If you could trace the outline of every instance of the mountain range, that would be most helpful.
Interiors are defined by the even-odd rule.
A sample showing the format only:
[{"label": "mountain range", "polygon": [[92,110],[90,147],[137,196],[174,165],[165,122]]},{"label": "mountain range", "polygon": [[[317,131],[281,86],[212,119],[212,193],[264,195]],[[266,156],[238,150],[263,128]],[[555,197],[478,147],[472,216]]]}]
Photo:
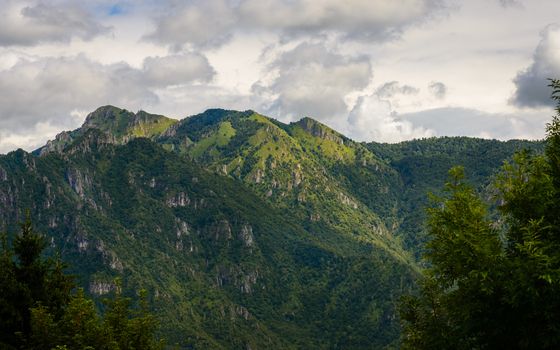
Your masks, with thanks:
[{"label": "mountain range", "polygon": [[89,114],[81,128],[63,133],[33,153],[19,150],[0,156],[0,221],[12,235],[28,208],[37,227],[49,239],[51,252],[59,252],[81,285],[98,300],[115,290],[114,278],[121,277],[126,294],[146,288],[167,342],[191,349],[298,349],[309,348],[342,349],[399,348],[399,324],[394,307],[403,293],[413,292],[422,265],[421,254],[426,237],[423,224],[428,191],[437,193],[447,179],[447,170],[454,165],[464,165],[467,176],[480,192],[491,196],[493,175],[517,150],[526,149],[542,153],[543,142],[514,140],[505,142],[461,137],[430,138],[393,144],[358,143],[308,117],[287,125],[252,111],[211,110],[179,120],[140,111],[136,113],[106,105]]}]

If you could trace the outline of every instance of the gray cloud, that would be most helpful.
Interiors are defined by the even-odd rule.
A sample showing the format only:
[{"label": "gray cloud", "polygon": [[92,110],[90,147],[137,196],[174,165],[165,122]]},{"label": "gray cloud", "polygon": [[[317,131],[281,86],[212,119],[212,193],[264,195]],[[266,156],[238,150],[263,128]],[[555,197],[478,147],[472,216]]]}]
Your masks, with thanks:
[{"label": "gray cloud", "polygon": [[291,50],[283,53],[274,61],[270,68],[278,73],[277,77],[269,84],[258,82],[253,87],[253,92],[258,95],[270,95],[269,105],[264,107],[266,111],[285,119],[293,117],[310,116],[322,120],[344,116],[349,109],[343,97],[354,91],[363,89],[367,86],[372,75],[371,65],[367,57],[344,56],[331,51],[319,44],[303,43]]},{"label": "gray cloud", "polygon": [[402,85],[397,81],[391,81],[384,84],[377,88],[376,93],[380,98],[390,98],[400,94],[403,95],[415,95],[419,93],[419,89],[409,85]]},{"label": "gray cloud", "polygon": [[499,0],[500,5],[505,8],[514,7],[523,7],[523,5],[521,0]]},{"label": "gray cloud", "polygon": [[512,139],[538,139],[543,137],[545,125],[549,120],[548,114],[522,112],[515,114],[494,114],[474,109],[464,108],[457,108],[447,107],[427,110],[401,115],[399,119],[411,123],[416,127],[423,127],[434,131],[435,136],[464,136],[499,139],[503,140]]},{"label": "gray cloud", "polygon": [[406,27],[419,23],[435,15],[445,8],[443,0],[397,0],[393,1],[377,0],[350,0],[346,1],[328,0],[209,0],[174,4],[169,11],[155,18],[156,30],[145,37],[150,40],[179,47],[186,44],[198,46],[210,46],[222,44],[236,31],[269,31],[289,36],[314,35],[328,33],[334,33],[350,39],[376,41],[397,37]]},{"label": "gray cloud", "polygon": [[238,25],[239,17],[230,3],[226,0],[202,0],[183,3],[173,3],[166,12],[157,16],[156,20],[156,27],[155,31],[145,36],[145,39],[170,45],[174,47],[180,47],[187,43],[197,46],[213,46],[221,44],[230,38],[232,29]]},{"label": "gray cloud", "polygon": [[[188,85],[196,81],[209,81],[215,73],[204,56],[197,54],[185,53],[181,55],[145,59],[142,69],[134,68],[125,63],[105,65],[91,61],[82,55],[69,58],[45,58],[34,61],[21,60],[8,70],[0,71],[0,131],[0,149],[8,147],[2,144],[12,135],[24,135],[53,127],[60,129],[75,128],[81,120],[76,114],[90,111],[101,105],[112,104],[132,109],[147,108],[158,103],[159,97],[156,90],[179,84]],[[42,142],[47,141],[43,138],[36,137]]]},{"label": "gray cloud", "polygon": [[431,82],[428,86],[428,88],[431,94],[438,99],[443,99],[446,97],[447,91],[447,87],[444,83],[440,82]]},{"label": "gray cloud", "polygon": [[533,55],[533,61],[531,65],[524,70],[519,72],[513,81],[516,87],[514,94],[510,99],[510,103],[519,107],[530,107],[534,108],[554,105],[550,98],[551,91],[548,85],[549,83],[547,79],[560,77],[560,25],[548,25],[541,33],[541,39]]},{"label": "gray cloud", "polygon": [[352,138],[359,141],[394,142],[398,142],[409,139],[416,138],[429,137],[434,135],[433,131],[421,125],[416,126],[409,121],[400,119],[393,111],[391,103],[387,100],[380,98],[380,96],[375,94],[359,97],[354,107],[350,112],[346,121],[345,132]]},{"label": "gray cloud", "polygon": [[110,28],[102,25],[95,20],[92,14],[85,9],[77,2],[70,2],[56,5],[43,2],[28,6],[21,6],[20,2],[8,0],[0,8],[0,46],[20,45],[25,46],[34,45],[44,42],[66,42],[75,37],[87,40],[99,35],[109,32]]},{"label": "gray cloud", "polygon": [[211,80],[215,74],[214,70],[210,65],[207,58],[202,55],[194,53],[188,53],[186,54],[174,55],[163,57],[149,57],[144,60],[143,69],[146,81],[155,86],[164,86],[180,84],[192,81],[198,81],[207,82]]}]

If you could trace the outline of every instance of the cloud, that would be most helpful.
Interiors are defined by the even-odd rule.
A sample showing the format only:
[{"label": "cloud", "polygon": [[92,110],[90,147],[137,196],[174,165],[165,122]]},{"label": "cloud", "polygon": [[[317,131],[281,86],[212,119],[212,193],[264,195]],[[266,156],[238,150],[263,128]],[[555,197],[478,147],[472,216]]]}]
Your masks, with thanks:
[{"label": "cloud", "polygon": [[444,83],[440,82],[432,82],[428,85],[428,89],[433,96],[438,99],[444,99],[446,96],[447,91],[447,87]]},{"label": "cloud", "polygon": [[13,45],[30,46],[45,42],[67,42],[76,37],[85,40],[90,40],[96,36],[108,33],[110,28],[102,25],[95,20],[92,14],[85,9],[77,2],[71,2],[55,5],[43,2],[26,6],[16,1],[6,0],[0,8],[0,46],[9,46]]},{"label": "cloud", "polygon": [[392,142],[398,142],[410,139],[434,136],[434,131],[420,126],[415,126],[409,121],[399,119],[392,110],[391,103],[382,99],[376,94],[366,96],[361,96],[348,116],[347,123],[347,132],[350,137],[359,141]]},{"label": "cloud", "polygon": [[520,8],[523,7],[523,4],[521,0],[499,0],[500,5],[505,8],[514,7]]},{"label": "cloud", "polygon": [[75,128],[82,121],[83,113],[76,114],[76,110],[83,111],[91,111],[101,105],[111,104],[131,109],[149,108],[159,102],[158,92],[170,86],[189,85],[198,81],[209,81],[214,73],[204,56],[192,53],[185,53],[180,55],[146,58],[140,70],[125,63],[120,63],[104,65],[90,60],[84,56],[52,58],[42,58],[35,61],[21,60],[9,69],[0,72],[0,130],[5,130],[0,136],[0,149],[5,148],[9,139],[22,139],[21,135],[29,134],[29,140],[39,139],[43,142],[54,135],[33,136],[35,132],[50,130],[54,128],[67,129]]},{"label": "cloud", "polygon": [[194,53],[186,53],[188,54],[173,55],[162,57],[149,57],[144,60],[143,65],[143,69],[146,81],[150,84],[156,86],[166,86],[180,84],[192,81],[196,81],[209,82],[215,74],[214,70],[210,65],[207,58],[202,55]]},{"label": "cloud", "polygon": [[423,127],[434,131],[434,136],[465,136],[505,140],[512,139],[541,139],[544,135],[545,124],[549,121],[549,115],[545,113],[531,112],[521,112],[510,114],[501,114],[489,113],[475,109],[467,108],[445,107],[400,115],[401,120],[410,123],[416,127]]},{"label": "cloud", "polygon": [[419,89],[409,85],[402,85],[397,81],[393,81],[382,84],[376,91],[377,95],[382,98],[390,98],[396,95],[415,95],[419,93]]},{"label": "cloud", "polygon": [[540,107],[553,106],[554,104],[550,98],[551,91],[548,85],[549,83],[547,79],[560,77],[560,25],[554,24],[546,27],[541,33],[541,39],[533,55],[533,61],[531,65],[524,70],[519,72],[513,81],[516,87],[514,94],[510,99],[510,103],[519,107],[527,107],[536,108]]},{"label": "cloud", "polygon": [[444,0],[397,0],[393,1],[377,0],[349,0],[344,2],[336,0],[229,0],[209,0],[184,3],[175,3],[165,14],[156,16],[155,21],[156,29],[146,37],[147,39],[178,47],[188,44],[198,46],[213,46],[222,44],[235,32],[260,32],[265,31],[279,34],[283,36],[314,36],[326,33],[333,33],[348,39],[374,41],[380,41],[398,37],[405,28],[424,21],[440,12],[445,6]]},{"label": "cloud", "polygon": [[253,87],[253,93],[269,99],[269,105],[264,107],[267,112],[286,120],[290,120],[295,117],[310,116],[323,121],[327,119],[336,118],[347,115],[348,107],[344,98],[350,93],[361,90],[369,84],[372,74],[371,64],[367,57],[359,56],[345,56],[330,50],[320,44],[302,43],[291,50],[283,53],[270,65],[270,69],[277,73],[276,77],[268,84],[261,81],[256,83]]},{"label": "cloud", "polygon": [[343,33],[346,37],[371,40],[387,39],[396,35],[406,26],[423,20],[442,7],[442,1],[422,0],[400,0],[394,1],[372,0],[355,0],[345,1],[329,0],[307,1],[301,0],[289,1],[267,0],[245,0],[239,7],[239,11],[244,19],[252,19],[252,25],[264,28],[298,34],[303,33],[308,34],[329,31]]},{"label": "cloud", "polygon": [[145,39],[177,47],[181,47],[187,43],[196,46],[214,46],[219,45],[231,37],[231,31],[237,24],[239,19],[237,14],[226,0],[201,0],[184,3],[174,3],[167,12],[161,14],[155,19],[156,25],[156,29],[151,33],[145,36]]}]

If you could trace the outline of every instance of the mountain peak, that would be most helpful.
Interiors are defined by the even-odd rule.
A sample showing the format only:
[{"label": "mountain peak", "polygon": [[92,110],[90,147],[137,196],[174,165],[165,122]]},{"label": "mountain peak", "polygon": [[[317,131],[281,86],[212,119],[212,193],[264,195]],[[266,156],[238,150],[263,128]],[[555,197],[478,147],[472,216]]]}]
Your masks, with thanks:
[{"label": "mountain peak", "polygon": [[87,116],[81,128],[68,132],[63,132],[58,135],[55,140],[50,141],[43,147],[37,150],[36,153],[41,154],[45,154],[53,152],[60,152],[80,137],[84,135],[91,130],[96,130],[103,134],[109,143],[123,144],[127,142],[131,139],[139,137],[155,138],[161,135],[168,129],[178,121],[161,115],[151,114],[141,110],[136,113],[110,105],[106,105],[98,108]]},{"label": "mountain peak", "polygon": [[297,126],[298,126],[313,136],[318,137],[322,139],[329,140],[341,144],[343,144],[347,138],[333,129],[318,121],[309,117],[303,117],[298,121],[291,124]]},{"label": "mountain peak", "polygon": [[111,120],[115,120],[117,116],[126,110],[110,105],[108,105],[99,107],[94,111],[88,114],[82,127],[94,127],[104,123]]},{"label": "mountain peak", "polygon": [[136,113],[123,109],[109,105],[100,107],[88,115],[81,129],[97,129],[114,137],[118,140],[123,138],[127,139],[133,137],[153,137],[159,135],[177,121],[166,117],[162,115],[151,114],[141,110]]}]

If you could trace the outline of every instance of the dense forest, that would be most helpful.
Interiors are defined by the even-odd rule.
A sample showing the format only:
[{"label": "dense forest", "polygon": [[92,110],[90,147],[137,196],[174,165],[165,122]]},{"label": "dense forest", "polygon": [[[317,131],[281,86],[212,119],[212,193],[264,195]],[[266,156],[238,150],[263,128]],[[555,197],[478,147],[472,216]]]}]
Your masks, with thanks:
[{"label": "dense forest", "polygon": [[[560,346],[559,311],[560,303],[560,104],[556,115],[547,127],[546,149],[542,156],[525,151],[518,153],[502,167],[493,184],[493,201],[497,203],[498,216],[491,218],[487,204],[465,180],[463,167],[453,167],[443,196],[433,196],[433,205],[428,211],[428,224],[429,237],[425,254],[429,267],[424,271],[419,294],[405,298],[401,306],[400,313],[403,323],[403,349],[556,349]],[[552,80],[553,98],[560,101],[560,81]]]},{"label": "dense forest", "polygon": [[21,230],[15,237],[12,244],[8,243],[7,236],[3,235],[0,257],[0,319],[2,323],[0,330],[0,345],[2,349],[112,349],[116,350],[133,349],[163,349],[163,343],[155,339],[154,335],[157,325],[155,317],[150,313],[146,299],[145,291],[139,291],[139,308],[131,309],[131,300],[121,295],[120,287],[116,289],[113,297],[104,299],[104,314],[100,316],[92,300],[86,296],[84,290],[77,286],[72,276],[66,273],[64,264],[59,257],[45,257],[43,254],[47,244],[44,236],[34,231],[30,217],[21,223]]},{"label": "dense forest", "polygon": [[512,140],[507,142],[460,137],[431,138],[394,144],[356,143],[310,117],[287,125],[251,111],[240,112],[215,109],[178,121],[157,115],[104,106],[89,114],[82,128],[62,133],[35,152],[15,151],[0,157],[0,221],[6,229],[2,245],[0,311],[4,324],[1,342],[15,348],[55,348],[146,349],[163,347],[162,341],[184,349],[297,349],[466,348],[494,348],[498,343],[513,348],[553,348],[557,341],[556,321],[557,269],[558,188],[559,119],[551,121],[546,142]]}]

